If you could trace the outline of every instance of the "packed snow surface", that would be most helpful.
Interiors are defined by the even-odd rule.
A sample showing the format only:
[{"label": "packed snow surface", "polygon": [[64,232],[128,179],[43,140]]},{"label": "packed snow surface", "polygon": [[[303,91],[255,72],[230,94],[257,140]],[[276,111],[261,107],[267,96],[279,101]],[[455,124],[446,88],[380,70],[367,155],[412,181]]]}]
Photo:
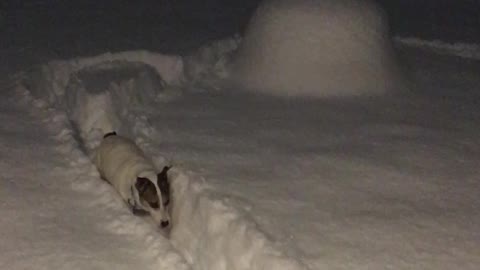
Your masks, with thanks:
[{"label": "packed snow surface", "polygon": [[314,1],[310,0],[265,0],[259,7],[250,22],[233,64],[232,80],[234,84],[246,89],[282,96],[303,96],[326,97],[374,95],[388,93],[400,88],[400,70],[395,60],[386,20],[382,10],[371,1],[335,0]]}]

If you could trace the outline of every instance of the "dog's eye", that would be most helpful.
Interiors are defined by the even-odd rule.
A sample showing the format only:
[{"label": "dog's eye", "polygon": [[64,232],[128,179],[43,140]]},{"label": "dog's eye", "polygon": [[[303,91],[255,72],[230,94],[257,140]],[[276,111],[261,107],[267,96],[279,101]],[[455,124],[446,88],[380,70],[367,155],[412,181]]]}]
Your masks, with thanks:
[{"label": "dog's eye", "polygon": [[169,199],[168,199],[163,203],[164,207],[167,207],[169,204]]},{"label": "dog's eye", "polygon": [[154,209],[158,209],[159,208],[159,204],[157,200],[156,202],[148,202],[151,208],[152,207]]}]

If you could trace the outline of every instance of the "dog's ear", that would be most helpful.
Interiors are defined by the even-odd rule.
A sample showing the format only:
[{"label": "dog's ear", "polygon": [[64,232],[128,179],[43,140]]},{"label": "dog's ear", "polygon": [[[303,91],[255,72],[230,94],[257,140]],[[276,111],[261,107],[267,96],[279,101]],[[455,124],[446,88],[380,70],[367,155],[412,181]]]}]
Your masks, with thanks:
[{"label": "dog's ear", "polygon": [[137,176],[137,180],[135,184],[135,188],[139,191],[138,192],[140,199],[140,201],[144,201],[150,205],[153,209],[155,209],[159,208],[159,198],[156,191],[155,184],[151,182],[148,178],[138,177]]},{"label": "dog's ear", "polygon": [[135,188],[138,190],[139,194],[143,194],[148,188],[148,186],[150,182],[147,178],[141,177],[137,177],[135,184]]},{"label": "dog's ear", "polygon": [[170,166],[164,166],[164,167],[161,172],[157,175],[158,182],[160,182],[167,181],[168,183],[168,176],[167,174],[168,170],[172,167]]},{"label": "dog's ear", "polygon": [[162,202],[165,207],[169,204],[170,198],[170,185],[167,172],[172,167],[170,166],[165,166],[161,172],[157,175],[157,183],[161,193],[162,197]]}]

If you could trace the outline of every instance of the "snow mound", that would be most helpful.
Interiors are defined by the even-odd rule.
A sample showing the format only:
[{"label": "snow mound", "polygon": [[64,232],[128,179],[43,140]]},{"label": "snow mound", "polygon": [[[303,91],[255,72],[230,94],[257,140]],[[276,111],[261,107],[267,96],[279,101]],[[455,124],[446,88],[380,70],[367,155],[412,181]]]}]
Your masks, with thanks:
[{"label": "snow mound", "polygon": [[384,14],[380,8],[370,1],[336,0],[315,1],[311,0],[266,0],[259,7],[250,22],[242,43],[233,63],[232,79],[234,84],[253,90],[284,96],[304,96],[325,97],[371,95],[382,94],[392,91],[398,83],[400,79]]}]

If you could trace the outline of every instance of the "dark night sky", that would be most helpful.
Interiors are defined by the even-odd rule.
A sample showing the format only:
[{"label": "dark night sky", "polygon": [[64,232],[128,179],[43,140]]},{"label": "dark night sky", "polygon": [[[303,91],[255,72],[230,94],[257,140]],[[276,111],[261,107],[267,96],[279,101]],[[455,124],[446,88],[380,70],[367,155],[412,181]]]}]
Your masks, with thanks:
[{"label": "dark night sky", "polygon": [[[137,47],[165,50],[171,49],[169,43],[176,44],[184,44],[185,49],[209,39],[222,37],[241,30],[259,1],[255,0],[204,0],[200,1],[186,0],[154,1],[108,0],[98,1],[86,0],[80,1],[58,0],[29,1],[5,0],[0,5],[0,19],[2,35],[6,46],[22,46],[26,44],[37,44],[33,46],[61,47],[59,43],[71,42],[92,48],[97,47],[105,49],[133,49]],[[405,36],[414,36],[429,39],[440,39],[448,41],[480,42],[480,0],[379,0],[380,4],[386,9],[393,33]]]}]

